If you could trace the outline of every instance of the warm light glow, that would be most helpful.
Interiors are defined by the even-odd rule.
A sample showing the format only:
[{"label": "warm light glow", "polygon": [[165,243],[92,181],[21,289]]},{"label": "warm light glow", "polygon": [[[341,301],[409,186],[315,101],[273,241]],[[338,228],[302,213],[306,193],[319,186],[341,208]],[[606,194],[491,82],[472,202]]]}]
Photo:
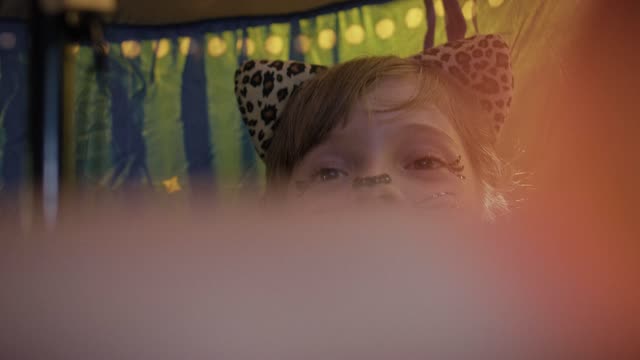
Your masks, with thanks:
[{"label": "warm light glow", "polygon": [[141,52],[141,48],[139,42],[131,40],[127,41],[123,41],[121,45],[123,55],[128,58],[135,58],[139,56]]},{"label": "warm light glow", "polygon": [[425,15],[422,9],[417,7],[415,8],[411,8],[407,13],[405,17],[405,22],[407,27],[411,29],[418,27],[422,22],[425,17]]},{"label": "warm light glow", "polygon": [[318,35],[318,43],[321,49],[330,49],[334,47],[336,42],[336,34],[334,30],[330,29],[323,29]]},{"label": "warm light glow", "polygon": [[492,7],[498,7],[503,4],[504,0],[488,0],[489,5]]},{"label": "warm light glow", "polygon": [[255,43],[252,39],[248,38],[244,38],[244,44],[243,43],[242,39],[238,39],[236,43],[236,50],[241,51],[243,47],[243,44],[245,47],[244,55],[249,56],[253,55],[255,51]]},{"label": "warm light glow", "polygon": [[476,12],[476,9],[475,4],[473,0],[467,0],[463,6],[462,11],[463,15],[466,20],[472,20]]},{"label": "warm light glow", "polygon": [[209,41],[208,44],[208,48],[209,54],[213,57],[218,57],[225,53],[226,49],[227,49],[227,45],[224,39],[223,39],[218,36],[212,36]]},{"label": "warm light glow", "polygon": [[436,0],[434,3],[434,7],[436,15],[439,17],[444,17],[445,15],[444,7],[442,1],[443,0]]},{"label": "warm light glow", "polygon": [[270,35],[266,40],[265,44],[265,48],[267,52],[273,55],[279,55],[283,50],[284,46],[284,42],[281,36],[275,35]]},{"label": "warm light glow", "polygon": [[311,40],[308,36],[304,35],[299,35],[295,40],[294,44],[296,51],[303,54],[307,53],[310,49],[311,45]]},{"label": "warm light glow", "polygon": [[69,48],[71,52],[73,55],[77,55],[78,54],[80,49],[80,45],[76,43],[72,43],[74,44],[69,45]]},{"label": "warm light glow", "polygon": [[365,32],[362,26],[358,25],[352,25],[346,30],[345,34],[345,38],[348,43],[356,45],[361,43],[364,41],[365,33]]},{"label": "warm light glow", "polygon": [[165,57],[169,52],[171,47],[170,42],[168,39],[162,39],[159,41],[153,41],[153,45],[152,47],[158,59]]},{"label": "warm light glow", "polygon": [[375,27],[375,31],[379,38],[383,39],[387,39],[391,37],[393,34],[395,30],[395,25],[393,21],[389,19],[385,19],[378,21],[378,22]]},{"label": "warm light glow", "polygon": [[185,56],[188,55],[190,44],[191,39],[188,37],[183,37],[179,39],[179,49],[181,54]]}]

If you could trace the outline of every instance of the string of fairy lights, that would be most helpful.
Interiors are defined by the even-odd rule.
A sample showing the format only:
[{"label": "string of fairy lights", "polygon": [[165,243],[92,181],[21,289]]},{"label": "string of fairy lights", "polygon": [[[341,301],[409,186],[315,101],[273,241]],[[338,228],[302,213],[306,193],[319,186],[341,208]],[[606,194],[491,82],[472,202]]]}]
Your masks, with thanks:
[{"label": "string of fairy lights", "polygon": [[[373,28],[378,39],[385,40],[393,38],[396,31],[397,26],[404,26],[408,29],[418,29],[425,20],[424,8],[414,7],[407,10],[404,19],[403,24],[399,24],[391,18],[383,18],[377,21]],[[321,50],[329,50],[335,47],[339,36],[334,29],[326,28],[318,31],[314,37],[303,34],[297,36],[293,41],[294,50],[301,54],[309,52],[314,41]],[[230,48],[228,39],[218,35],[208,36],[206,47],[208,55],[215,58],[224,55]],[[285,50],[286,41],[285,37],[275,34],[269,34],[262,45],[267,54],[273,56],[280,56]],[[361,24],[351,24],[342,34],[343,40],[350,45],[360,45],[366,40],[366,30]],[[139,41],[133,40],[127,40],[120,43],[122,55],[128,58],[135,58],[140,56],[143,47]],[[172,42],[168,39],[160,39],[151,41],[151,47],[157,58],[162,58],[168,55],[171,51]],[[252,38],[237,39],[235,45],[236,52],[244,51],[245,56],[251,56],[257,51],[257,44]],[[16,46],[16,35],[9,32],[2,32],[0,36],[0,49],[10,49]],[[476,11],[476,3],[472,0],[467,0],[462,7],[462,12],[465,19],[471,20]],[[180,53],[186,56],[192,48],[190,44],[191,38],[182,36],[178,41]],[[442,0],[436,0],[434,4],[436,15],[443,18],[445,14]],[[490,7],[500,7],[505,0],[487,0]],[[80,46],[76,44],[71,46],[73,53],[78,53]]]}]

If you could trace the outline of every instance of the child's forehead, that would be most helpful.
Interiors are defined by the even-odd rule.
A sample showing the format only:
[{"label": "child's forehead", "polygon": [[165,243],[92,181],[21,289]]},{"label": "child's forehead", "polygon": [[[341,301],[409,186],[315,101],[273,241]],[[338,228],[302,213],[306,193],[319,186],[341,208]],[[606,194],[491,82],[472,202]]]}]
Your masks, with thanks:
[{"label": "child's forehead", "polygon": [[365,93],[362,97],[363,100],[367,101],[373,105],[384,103],[389,103],[396,104],[407,100],[417,95],[421,84],[417,76],[403,75],[401,76],[388,76],[378,79]]},{"label": "child's forehead", "polygon": [[443,107],[443,103],[448,97],[445,93],[445,88],[435,80],[426,78],[417,74],[407,74],[382,77],[378,79],[368,88],[364,92],[351,107],[352,109],[359,106],[364,108],[372,112],[385,112],[391,110],[409,110],[417,108],[425,109],[434,107],[439,108]]},{"label": "child's forehead", "polygon": [[[400,134],[404,136],[412,134],[417,136],[427,134],[446,137],[450,139],[459,139],[449,118],[432,103],[425,103],[418,106],[403,107],[390,110],[372,110],[372,105],[360,100],[350,111],[344,126],[334,129],[329,137],[335,139],[345,139],[349,141],[354,141],[362,136],[366,137],[372,134],[379,137],[395,136]],[[398,96],[398,91],[391,96],[393,102],[397,100],[392,98]],[[362,100],[373,100],[369,97]],[[396,101],[405,101],[405,98]],[[381,108],[378,103],[377,108]],[[389,91],[393,92],[393,88]]]},{"label": "child's forehead", "polygon": [[352,105],[346,120],[345,128],[354,122],[353,126],[373,125],[377,126],[411,124],[423,124],[435,127],[447,133],[453,130],[449,118],[440,110],[440,104],[436,100],[437,96],[429,96],[418,92],[423,91],[434,92],[434,89],[425,89],[417,77],[408,75],[383,78],[378,81],[362,96]]}]

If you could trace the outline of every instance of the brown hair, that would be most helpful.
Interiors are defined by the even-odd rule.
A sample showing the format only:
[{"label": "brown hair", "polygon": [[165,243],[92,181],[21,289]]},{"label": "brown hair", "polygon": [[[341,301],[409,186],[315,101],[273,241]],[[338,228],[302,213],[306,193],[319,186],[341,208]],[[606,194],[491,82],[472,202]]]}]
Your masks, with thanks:
[{"label": "brown hair", "polygon": [[447,76],[436,69],[426,67],[420,62],[414,59],[388,56],[384,57],[369,57],[352,60],[335,66],[304,83],[291,98],[282,114],[270,148],[266,156],[267,180],[268,192],[288,182],[293,171],[311,149],[324,142],[335,127],[346,125],[348,115],[354,104],[375,87],[376,83],[384,78],[410,76],[418,79],[420,86],[415,96],[405,102],[369,110],[372,111],[392,111],[428,103],[435,105],[443,114],[447,116],[463,141],[463,145],[470,157],[470,161],[481,182],[484,193],[484,203],[489,218],[507,210],[507,204],[505,198],[500,190],[508,183],[504,165],[495,150],[491,129],[480,121],[478,101],[473,95],[453,83]]}]

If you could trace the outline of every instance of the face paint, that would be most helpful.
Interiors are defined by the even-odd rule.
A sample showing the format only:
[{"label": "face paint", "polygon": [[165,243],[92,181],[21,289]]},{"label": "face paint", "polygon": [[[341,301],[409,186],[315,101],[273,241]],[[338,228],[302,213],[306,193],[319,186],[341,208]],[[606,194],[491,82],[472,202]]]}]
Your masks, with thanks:
[{"label": "face paint", "polygon": [[[356,177],[352,183],[352,188],[357,189],[363,187],[370,187],[381,184],[391,184],[392,180],[391,176],[386,173],[374,176]],[[462,165],[462,158],[459,154],[456,159],[448,163],[438,158],[430,157],[431,161],[439,162],[441,166],[456,176],[459,180],[465,180],[466,178],[462,172],[464,171],[464,165]],[[300,180],[295,182],[295,186],[299,197],[303,196],[306,191],[317,181],[323,182],[328,181],[322,172],[317,172],[312,176],[310,180]],[[416,202],[417,203],[421,203],[435,199],[444,196],[456,194],[449,192],[438,192]],[[321,169],[324,170],[332,170],[335,174],[349,175],[340,170],[332,169]],[[329,177],[332,179],[337,177],[337,175],[331,176]]]},{"label": "face paint", "polygon": [[358,177],[354,179],[352,187],[355,189],[366,186],[367,187],[374,186],[380,184],[390,184],[392,181],[391,176],[385,173],[380,175],[374,176],[362,177]]},{"label": "face paint", "polygon": [[[461,207],[455,193],[446,191],[444,192],[439,192],[432,194],[427,197],[414,202],[414,207],[421,209],[434,209],[443,208],[458,209]],[[438,203],[436,202],[440,199],[444,199],[445,201]]]},{"label": "face paint", "polygon": [[453,161],[445,165],[448,170],[462,180],[464,180],[467,178],[461,173],[464,171],[464,167],[461,163],[462,158],[461,155],[457,155],[459,156]]}]

